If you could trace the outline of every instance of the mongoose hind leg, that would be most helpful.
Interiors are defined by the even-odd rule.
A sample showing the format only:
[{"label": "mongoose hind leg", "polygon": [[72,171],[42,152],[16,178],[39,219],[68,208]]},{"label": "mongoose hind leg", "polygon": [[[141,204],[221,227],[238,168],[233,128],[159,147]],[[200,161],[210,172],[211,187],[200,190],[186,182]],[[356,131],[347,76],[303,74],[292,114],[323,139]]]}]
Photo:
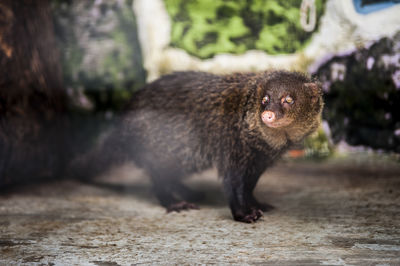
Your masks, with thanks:
[{"label": "mongoose hind leg", "polygon": [[199,209],[199,207],[195,204],[190,202],[183,198],[179,197],[179,192],[177,191],[176,190],[174,185],[160,184],[154,184],[154,189],[156,196],[158,199],[161,205],[166,208],[167,212],[172,212],[174,211],[179,212],[185,210],[195,209]]},{"label": "mongoose hind leg", "polygon": [[163,171],[160,169],[151,168],[149,172],[153,183],[154,191],[161,205],[166,208],[167,212],[171,212],[174,211],[179,212],[183,210],[198,209],[200,208],[197,205],[191,202],[200,197],[200,194],[197,193],[188,188],[181,183],[181,179],[182,175],[179,170],[173,169],[168,169],[168,171]]},{"label": "mongoose hind leg", "polygon": [[204,192],[195,190],[188,187],[182,183],[180,182],[175,182],[174,187],[174,188],[180,197],[185,200],[191,202],[198,202],[204,200],[205,196],[205,194]]}]

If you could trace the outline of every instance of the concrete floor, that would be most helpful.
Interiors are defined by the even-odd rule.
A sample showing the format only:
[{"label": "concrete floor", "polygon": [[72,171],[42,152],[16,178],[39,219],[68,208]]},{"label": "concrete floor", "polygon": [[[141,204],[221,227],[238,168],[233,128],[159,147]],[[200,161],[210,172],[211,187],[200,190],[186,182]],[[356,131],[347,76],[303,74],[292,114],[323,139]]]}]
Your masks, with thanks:
[{"label": "concrete floor", "polygon": [[158,265],[183,264],[229,264],[244,265],[249,264],[278,265],[400,265],[400,164],[383,162],[366,163],[342,160],[319,162],[282,162],[266,173],[261,179],[256,191],[258,198],[274,205],[277,209],[268,213],[256,224],[247,224],[233,222],[214,169],[188,180],[191,187],[206,191],[206,200],[199,203],[201,209],[178,213],[167,213],[159,206],[143,173],[139,170],[128,167],[121,168],[94,184],[85,184],[70,180],[25,186],[6,191],[0,194],[0,265],[7,265],[117,265],[154,264]]}]

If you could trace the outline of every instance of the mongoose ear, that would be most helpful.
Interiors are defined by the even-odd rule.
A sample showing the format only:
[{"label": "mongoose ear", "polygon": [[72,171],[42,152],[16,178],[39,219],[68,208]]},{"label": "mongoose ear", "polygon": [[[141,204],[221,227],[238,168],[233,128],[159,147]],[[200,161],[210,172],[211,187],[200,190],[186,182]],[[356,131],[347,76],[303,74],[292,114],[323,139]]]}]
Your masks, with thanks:
[{"label": "mongoose ear", "polygon": [[322,91],[320,86],[316,83],[304,83],[304,87],[312,91],[311,92],[312,97],[311,99],[313,103],[316,103],[321,95]]},{"label": "mongoose ear", "polygon": [[309,89],[311,90],[313,95],[318,96],[321,94],[321,89],[318,85],[317,83],[304,83],[304,86]]}]

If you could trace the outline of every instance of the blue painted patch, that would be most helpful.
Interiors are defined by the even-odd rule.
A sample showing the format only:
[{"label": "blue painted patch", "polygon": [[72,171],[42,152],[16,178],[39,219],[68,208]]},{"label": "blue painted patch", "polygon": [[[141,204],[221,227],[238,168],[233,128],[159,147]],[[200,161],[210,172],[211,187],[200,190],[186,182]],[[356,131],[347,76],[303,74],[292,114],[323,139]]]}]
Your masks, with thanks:
[{"label": "blue painted patch", "polygon": [[[353,0],[353,3],[357,12],[363,14],[367,14],[371,13],[387,8],[392,7],[392,6],[400,3],[400,0],[377,0],[373,1]],[[363,2],[367,2],[368,3],[363,3]]]}]

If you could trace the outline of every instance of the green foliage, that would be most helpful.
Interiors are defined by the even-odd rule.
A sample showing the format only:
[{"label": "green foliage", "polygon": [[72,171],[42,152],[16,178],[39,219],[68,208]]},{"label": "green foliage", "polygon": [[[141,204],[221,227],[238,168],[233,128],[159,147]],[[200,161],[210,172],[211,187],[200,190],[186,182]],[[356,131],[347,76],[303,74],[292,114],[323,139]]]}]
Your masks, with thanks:
[{"label": "green foliage", "polygon": [[94,101],[96,110],[119,109],[130,97],[133,92],[144,85],[146,74],[142,62],[141,51],[137,37],[136,21],[132,9],[132,0],[121,1],[109,1],[98,4],[94,2],[66,1],[58,0],[52,2],[56,34],[61,50],[64,79],[65,86],[75,89],[84,88],[84,93]]},{"label": "green foliage", "polygon": [[[270,54],[292,53],[302,49],[313,34],[304,31],[300,25],[300,10],[301,0],[288,1],[278,0],[273,1],[261,0],[205,0],[201,1],[191,0],[165,0],[166,6],[172,20],[171,46],[184,49],[191,54],[203,58],[208,58],[220,53],[230,53],[239,54],[251,49],[263,50]],[[317,15],[318,19],[323,12],[325,0],[316,0]]]},{"label": "green foliage", "polygon": [[322,128],[319,128],[317,132],[307,138],[306,139],[304,143],[305,149],[305,156],[308,158],[318,159],[322,159],[330,157],[334,152],[334,148],[333,147],[329,142],[328,138]]}]

